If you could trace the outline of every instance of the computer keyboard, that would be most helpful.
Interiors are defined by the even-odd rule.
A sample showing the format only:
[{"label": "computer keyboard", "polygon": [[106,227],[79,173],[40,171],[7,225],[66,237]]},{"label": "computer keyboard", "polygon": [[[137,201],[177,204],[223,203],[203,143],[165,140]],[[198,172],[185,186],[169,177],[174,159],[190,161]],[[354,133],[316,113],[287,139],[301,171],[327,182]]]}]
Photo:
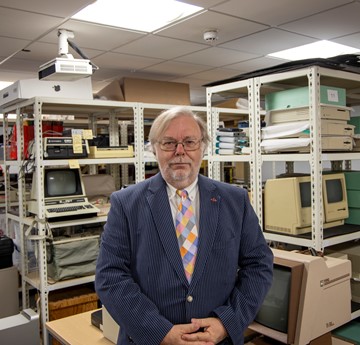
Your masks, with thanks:
[{"label": "computer keyboard", "polygon": [[68,205],[70,204],[58,205],[49,205],[45,206],[45,217],[51,222],[66,220],[93,217],[97,216],[100,211],[97,207],[86,201],[79,204],[75,204]]}]

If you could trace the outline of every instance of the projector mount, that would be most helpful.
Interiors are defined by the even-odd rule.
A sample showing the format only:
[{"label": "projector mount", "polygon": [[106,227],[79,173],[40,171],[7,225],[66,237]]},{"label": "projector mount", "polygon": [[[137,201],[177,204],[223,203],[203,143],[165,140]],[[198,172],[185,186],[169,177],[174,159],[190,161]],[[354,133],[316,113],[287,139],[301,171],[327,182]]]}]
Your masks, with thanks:
[{"label": "projector mount", "polygon": [[[58,49],[59,57],[56,58],[40,66],[38,75],[40,80],[52,80],[57,81],[61,80],[68,81],[72,81],[91,76],[95,70],[100,68],[91,62],[89,58],[85,55],[75,43],[69,40],[69,38],[74,38],[74,33],[65,29],[58,29],[59,44]],[[68,48],[69,44],[83,59],[76,59],[69,52]]]},{"label": "projector mount", "polygon": [[[59,41],[58,48],[58,52],[60,57],[66,57],[70,59],[74,59],[73,55],[69,53],[69,51],[68,46],[69,46],[80,55],[83,59],[90,60],[90,58],[83,52],[80,49],[75,43],[69,40],[74,38],[74,33],[71,31],[64,29],[59,29],[58,32]],[[93,71],[99,69],[99,67],[94,64],[90,61],[90,63],[93,69]]]}]

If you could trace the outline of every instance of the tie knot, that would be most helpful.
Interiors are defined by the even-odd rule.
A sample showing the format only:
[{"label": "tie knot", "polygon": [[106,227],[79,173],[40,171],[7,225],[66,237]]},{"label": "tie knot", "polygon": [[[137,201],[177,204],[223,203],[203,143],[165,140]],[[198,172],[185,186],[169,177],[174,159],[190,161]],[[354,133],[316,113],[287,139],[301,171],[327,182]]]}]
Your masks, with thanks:
[{"label": "tie knot", "polygon": [[178,195],[182,198],[186,198],[188,197],[188,193],[185,189],[183,190],[176,190],[177,195]]}]

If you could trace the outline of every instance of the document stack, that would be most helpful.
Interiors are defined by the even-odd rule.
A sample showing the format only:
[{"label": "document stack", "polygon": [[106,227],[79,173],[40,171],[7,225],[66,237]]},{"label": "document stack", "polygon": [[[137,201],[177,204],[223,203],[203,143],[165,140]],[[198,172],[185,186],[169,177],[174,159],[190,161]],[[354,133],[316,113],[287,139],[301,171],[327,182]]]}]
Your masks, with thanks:
[{"label": "document stack", "polygon": [[[261,145],[262,151],[266,153],[277,152],[309,152],[311,140],[310,135],[310,118],[309,91],[307,87],[299,88],[277,92],[266,95],[265,100],[266,109],[268,112],[268,121],[269,126],[262,128],[262,140]],[[322,151],[351,151],[353,148],[354,125],[348,124],[351,108],[345,106],[346,95],[344,89],[322,86],[321,89],[319,113],[314,115],[316,118],[316,123],[320,124],[321,143],[320,143]]]},{"label": "document stack", "polygon": [[241,128],[232,127],[234,128],[218,128],[216,134],[216,144],[215,142],[216,147],[215,154],[226,155],[242,154],[243,147],[248,147],[248,138]]}]

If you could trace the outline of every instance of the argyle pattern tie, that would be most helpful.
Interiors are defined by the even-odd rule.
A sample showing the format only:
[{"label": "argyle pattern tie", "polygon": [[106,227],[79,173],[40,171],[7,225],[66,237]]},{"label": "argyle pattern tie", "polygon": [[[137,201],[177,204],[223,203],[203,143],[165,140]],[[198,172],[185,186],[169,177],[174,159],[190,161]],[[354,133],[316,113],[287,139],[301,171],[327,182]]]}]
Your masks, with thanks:
[{"label": "argyle pattern tie", "polygon": [[196,224],[196,220],[193,207],[192,206],[186,190],[177,190],[176,193],[181,197],[181,201],[178,207],[178,211],[176,217],[176,233],[178,240],[181,255],[186,276],[190,283],[194,268],[198,244],[198,232]]}]

